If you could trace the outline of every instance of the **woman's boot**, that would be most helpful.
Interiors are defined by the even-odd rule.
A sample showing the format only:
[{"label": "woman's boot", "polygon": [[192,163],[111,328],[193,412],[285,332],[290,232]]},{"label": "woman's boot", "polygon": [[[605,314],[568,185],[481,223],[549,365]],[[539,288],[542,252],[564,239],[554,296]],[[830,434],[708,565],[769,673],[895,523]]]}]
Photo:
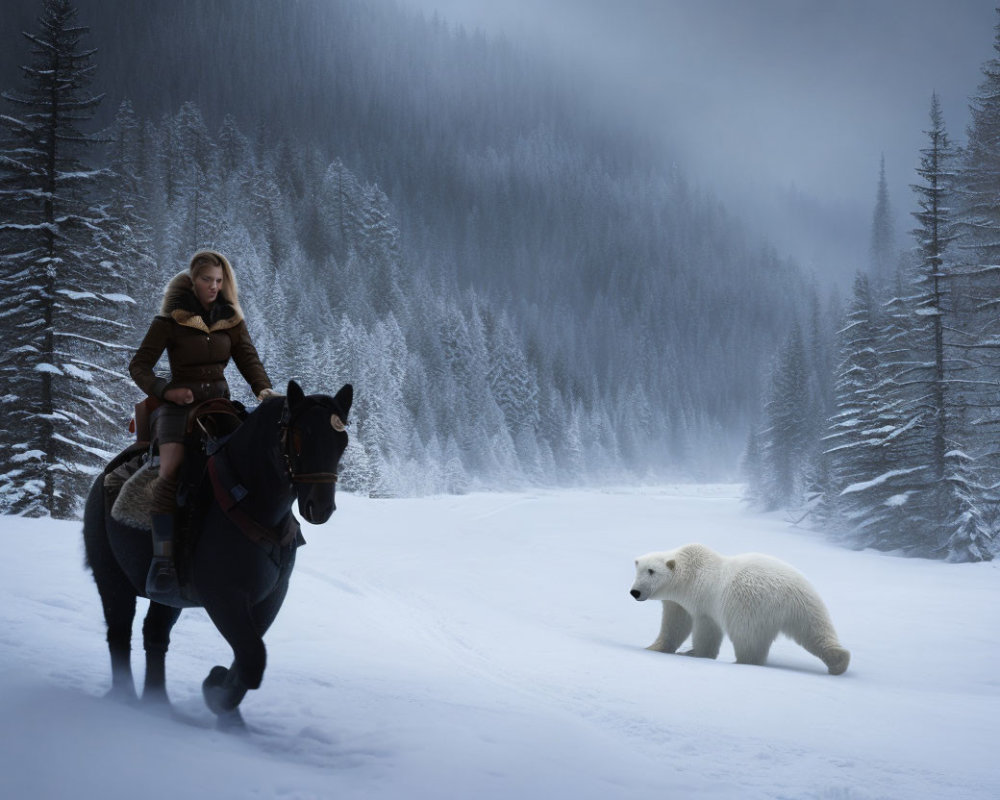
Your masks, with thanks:
[{"label": "woman's boot", "polygon": [[176,504],[176,480],[157,478],[152,487],[151,515],[153,556],[146,582],[146,594],[152,600],[170,600],[179,598],[179,589],[178,578],[174,562],[174,536]]}]

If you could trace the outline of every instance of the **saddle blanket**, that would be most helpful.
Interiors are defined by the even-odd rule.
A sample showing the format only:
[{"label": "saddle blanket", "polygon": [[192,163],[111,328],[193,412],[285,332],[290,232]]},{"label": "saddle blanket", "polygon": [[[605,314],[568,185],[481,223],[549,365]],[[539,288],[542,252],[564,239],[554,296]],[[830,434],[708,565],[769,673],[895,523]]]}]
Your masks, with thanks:
[{"label": "saddle blanket", "polygon": [[119,486],[118,495],[112,506],[111,515],[114,520],[130,527],[145,531],[151,531],[150,509],[152,498],[151,487],[158,474],[158,467],[148,460],[143,461],[137,470],[135,465],[141,459],[137,458],[126,462],[105,476],[105,486],[112,491]]}]

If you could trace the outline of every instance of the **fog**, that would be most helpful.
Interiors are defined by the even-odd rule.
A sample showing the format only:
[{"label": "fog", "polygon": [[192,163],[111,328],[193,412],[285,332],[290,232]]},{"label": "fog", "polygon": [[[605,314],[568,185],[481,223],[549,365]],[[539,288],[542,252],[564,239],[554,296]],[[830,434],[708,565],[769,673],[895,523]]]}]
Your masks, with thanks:
[{"label": "fog", "polygon": [[982,65],[990,56],[996,18],[993,0],[839,0],[833,3],[814,0],[507,0],[403,0],[408,4],[464,27],[505,34],[512,41],[546,49],[583,82],[591,82],[608,112],[632,118],[663,144],[665,156],[679,162],[689,177],[714,189],[735,214],[748,221],[807,268],[844,281],[867,262],[867,246],[880,160],[883,153],[900,247],[908,247],[913,205],[909,187],[924,139],[931,92],[938,91],[952,139],[962,142],[968,115],[968,99],[980,82]]},{"label": "fog", "polygon": [[[105,282],[119,290],[113,267],[126,264],[137,315],[115,346],[128,353],[139,340],[163,286],[194,251],[209,246],[233,254],[245,293],[250,329],[277,385],[294,376],[310,388],[331,377],[358,385],[355,485],[383,496],[648,477],[733,479],[779,350],[796,324],[815,338],[815,383],[829,403],[840,311],[827,289],[865,268],[878,168],[884,152],[901,246],[907,243],[909,186],[923,141],[931,90],[940,91],[954,138],[962,139],[968,98],[990,56],[993,16],[986,2],[840,4],[515,1],[492,5],[454,0],[77,0],[97,56],[95,90],[105,94],[91,131],[106,130],[115,148],[92,148],[93,163],[111,167],[97,198],[136,215],[108,235],[118,249],[113,259],[76,243],[66,264],[99,266],[65,289],[82,297]],[[0,87],[19,87],[28,46],[18,28],[33,28],[38,0],[6,0],[8,49],[0,48]],[[24,219],[8,228],[11,276],[35,274],[20,255],[32,252],[39,188],[22,180]],[[44,343],[28,341],[45,329],[6,293],[11,352],[44,353]],[[125,384],[105,393],[121,400],[102,442],[125,436],[112,420],[130,413],[133,389],[123,365],[112,373]],[[43,374],[33,366],[11,372],[27,397]],[[49,453],[48,444],[29,444],[12,425],[6,447]],[[82,340],[81,314],[66,315],[60,330]],[[65,381],[67,406],[91,390]]]}]

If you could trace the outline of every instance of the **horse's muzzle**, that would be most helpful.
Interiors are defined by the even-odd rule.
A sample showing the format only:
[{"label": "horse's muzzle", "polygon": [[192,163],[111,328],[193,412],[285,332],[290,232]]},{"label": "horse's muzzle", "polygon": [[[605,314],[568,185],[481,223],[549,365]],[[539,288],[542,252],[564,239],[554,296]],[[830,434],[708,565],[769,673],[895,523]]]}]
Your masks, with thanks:
[{"label": "horse's muzzle", "polygon": [[299,512],[303,519],[312,524],[320,524],[325,523],[336,509],[334,492],[330,491],[329,498],[319,496],[314,492],[310,491],[298,499]]}]

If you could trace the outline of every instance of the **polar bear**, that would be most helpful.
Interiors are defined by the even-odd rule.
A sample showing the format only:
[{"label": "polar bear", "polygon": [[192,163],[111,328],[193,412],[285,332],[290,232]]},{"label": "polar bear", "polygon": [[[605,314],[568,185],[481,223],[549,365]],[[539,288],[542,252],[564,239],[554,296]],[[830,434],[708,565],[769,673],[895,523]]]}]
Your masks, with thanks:
[{"label": "polar bear", "polygon": [[754,553],[731,556],[721,555],[700,544],[689,544],[670,551],[648,553],[636,559],[636,578],[630,593],[637,601],[662,600],[663,612],[660,633],[648,649],[673,654],[693,631],[693,648],[685,654],[713,659],[717,657],[724,634],[728,634],[734,646],[737,663],[764,665],[771,645],[779,633],[787,635],[825,663],[830,674],[839,675],[846,671],[851,655],[840,644],[824,603],[804,576],[788,564],[771,557]]}]

